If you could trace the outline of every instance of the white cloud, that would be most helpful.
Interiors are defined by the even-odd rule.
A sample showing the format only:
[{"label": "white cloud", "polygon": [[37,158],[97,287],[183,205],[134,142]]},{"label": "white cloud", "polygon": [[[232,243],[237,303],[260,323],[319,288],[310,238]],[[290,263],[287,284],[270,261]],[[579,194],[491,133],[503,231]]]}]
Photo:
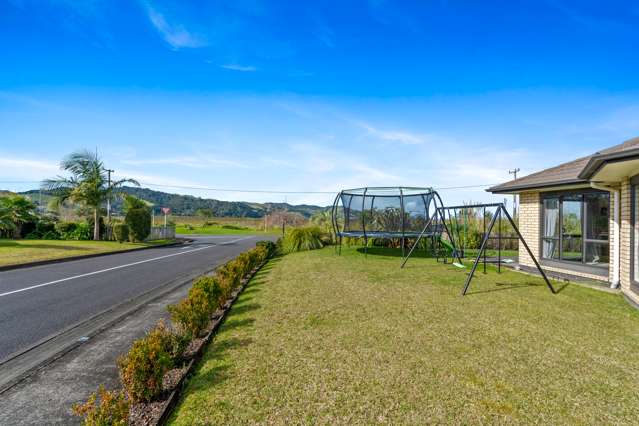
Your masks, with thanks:
[{"label": "white cloud", "polygon": [[230,70],[242,72],[253,72],[257,71],[257,68],[253,66],[247,66],[236,64],[223,64],[225,65],[220,65],[220,67],[228,70]]},{"label": "white cloud", "polygon": [[172,24],[168,22],[164,15],[156,10],[147,3],[146,8],[147,15],[151,23],[164,39],[173,49],[186,48],[196,48],[206,46],[207,43],[200,37],[189,32],[183,25],[177,24]]},{"label": "white cloud", "polygon": [[248,166],[242,163],[231,160],[222,159],[205,155],[199,156],[175,156],[164,158],[155,158],[136,160],[122,160],[121,162],[124,164],[136,166],[153,165],[169,165],[192,168],[228,167],[235,168],[248,168]]},{"label": "white cloud", "polygon": [[56,174],[60,173],[59,164],[54,162],[24,158],[20,158],[3,155],[0,155],[0,177],[4,180],[27,180],[39,181],[43,179],[54,177]]},{"label": "white cloud", "polygon": [[401,143],[407,145],[417,145],[436,140],[430,135],[414,133],[406,131],[390,130],[381,130],[365,122],[354,122],[357,126],[367,131],[367,134],[385,141]]}]

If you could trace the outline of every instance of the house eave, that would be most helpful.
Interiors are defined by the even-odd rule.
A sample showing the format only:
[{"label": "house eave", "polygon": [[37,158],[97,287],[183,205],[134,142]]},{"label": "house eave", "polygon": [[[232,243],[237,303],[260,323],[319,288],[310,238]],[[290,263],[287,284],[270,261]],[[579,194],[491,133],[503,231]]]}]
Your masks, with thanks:
[{"label": "house eave", "polygon": [[593,156],[588,162],[578,177],[581,179],[589,180],[607,164],[608,164],[639,159],[639,149],[635,148],[635,149],[619,152],[608,154],[601,154]]},{"label": "house eave", "polygon": [[489,188],[485,191],[495,194],[515,194],[523,192],[533,191],[537,190],[544,191],[555,189],[570,189],[567,187],[575,187],[588,186],[589,184],[588,180],[580,179],[571,179],[562,181],[550,182],[539,184],[540,183],[534,184],[515,185],[500,189],[496,187]]}]

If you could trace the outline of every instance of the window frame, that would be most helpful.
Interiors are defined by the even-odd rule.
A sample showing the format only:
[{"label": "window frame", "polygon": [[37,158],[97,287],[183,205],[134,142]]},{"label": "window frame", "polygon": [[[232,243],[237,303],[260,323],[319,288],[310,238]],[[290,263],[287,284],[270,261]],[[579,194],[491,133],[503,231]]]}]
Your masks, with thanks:
[{"label": "window frame", "polygon": [[[610,258],[606,264],[594,265],[589,265],[586,261],[586,249],[588,244],[607,244],[609,254],[610,252],[610,229],[611,200],[610,193],[592,188],[584,188],[579,189],[560,191],[550,191],[540,193],[540,205],[541,209],[540,220],[540,258],[542,262],[550,266],[556,266],[560,267],[585,272],[603,276],[607,276],[610,266]],[[581,261],[567,260],[563,259],[563,248],[564,244],[563,227],[563,203],[565,197],[579,197],[579,200],[572,200],[580,202],[581,220],[581,243],[582,257]],[[608,199],[608,239],[606,240],[587,238],[587,221],[586,194],[605,194]],[[544,201],[548,199],[558,199],[558,216],[559,228],[558,237],[545,237],[545,206]],[[544,257],[543,248],[543,243],[547,240],[551,240],[558,241],[558,259]]]}]

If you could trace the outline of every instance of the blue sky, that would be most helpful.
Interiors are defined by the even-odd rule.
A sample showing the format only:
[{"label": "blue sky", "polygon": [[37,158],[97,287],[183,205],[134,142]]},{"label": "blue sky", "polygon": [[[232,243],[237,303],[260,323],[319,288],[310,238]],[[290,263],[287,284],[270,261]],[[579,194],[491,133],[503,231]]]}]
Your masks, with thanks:
[{"label": "blue sky", "polygon": [[[524,174],[639,136],[639,5],[633,2],[557,1],[504,2],[448,1],[392,1],[304,2],[245,0],[225,1],[7,0],[0,2],[0,179],[0,187],[17,190],[36,186],[27,182],[55,175],[61,156],[78,148],[98,149],[109,167],[157,189],[229,200],[282,201],[285,195],[183,189],[175,186],[290,191],[333,192],[345,187],[387,185],[453,187],[474,185],[478,188],[442,190],[446,203],[492,199],[480,186],[510,179],[507,170],[518,166]],[[331,203],[331,194],[288,194],[288,202]]]}]

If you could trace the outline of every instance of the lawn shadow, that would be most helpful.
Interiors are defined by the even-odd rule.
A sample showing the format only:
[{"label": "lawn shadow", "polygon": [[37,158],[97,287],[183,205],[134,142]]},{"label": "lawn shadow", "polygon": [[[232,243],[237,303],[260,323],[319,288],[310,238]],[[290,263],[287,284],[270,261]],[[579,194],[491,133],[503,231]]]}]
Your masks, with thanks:
[{"label": "lawn shadow", "polygon": [[[366,250],[363,246],[356,249],[357,253],[374,256],[395,257],[403,257],[401,248],[372,247],[368,247]],[[431,253],[427,252],[423,250],[415,250],[411,255],[412,258],[434,258]],[[405,252],[406,256],[409,251],[408,247]]]},{"label": "lawn shadow", "polygon": [[245,313],[253,311],[261,308],[261,305],[257,303],[246,303],[243,301],[238,304],[234,304],[230,311],[228,315],[229,318],[232,317],[244,314]]},{"label": "lawn shadow", "polygon": [[479,294],[486,293],[490,293],[500,291],[510,290],[521,289],[532,287],[537,287],[542,286],[542,284],[531,282],[526,282],[524,283],[496,283],[497,288],[495,288],[480,290],[470,291],[465,294],[468,295]]},{"label": "lawn shadow", "polygon": [[253,318],[247,318],[243,319],[232,319],[225,321],[221,328],[222,331],[231,330],[239,328],[246,326],[249,326],[255,323],[255,319]]}]

